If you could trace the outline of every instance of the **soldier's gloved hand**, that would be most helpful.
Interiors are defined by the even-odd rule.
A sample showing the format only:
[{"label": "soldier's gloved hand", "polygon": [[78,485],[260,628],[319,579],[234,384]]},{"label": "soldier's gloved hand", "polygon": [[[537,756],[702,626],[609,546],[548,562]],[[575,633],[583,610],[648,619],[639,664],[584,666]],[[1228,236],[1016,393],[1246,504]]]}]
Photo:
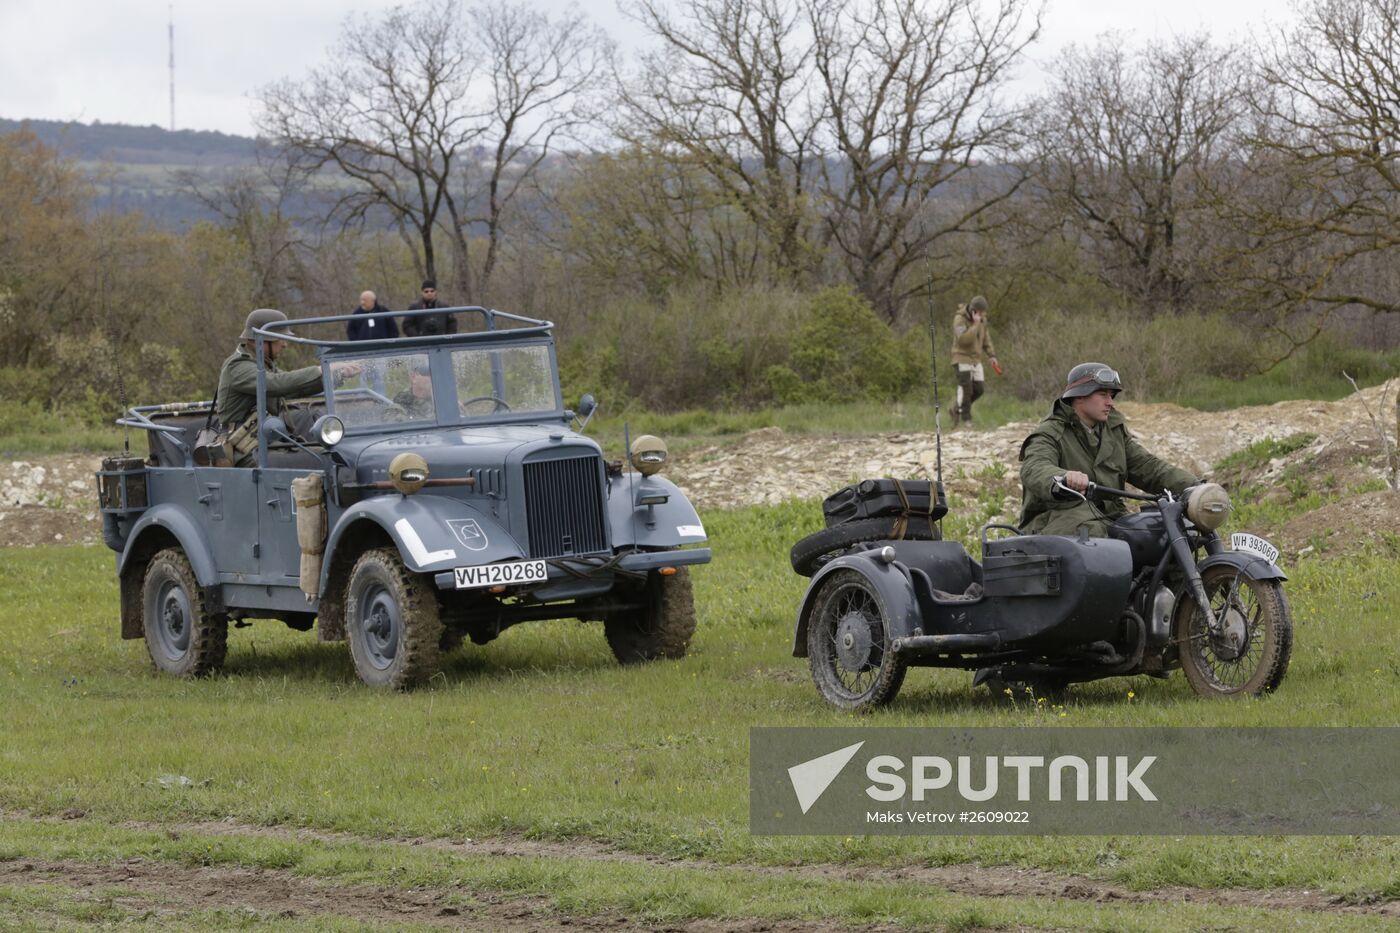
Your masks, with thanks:
[{"label": "soldier's gloved hand", "polygon": [[1087,491],[1089,483],[1089,478],[1085,473],[1077,471],[1067,471],[1064,476],[1064,484],[1071,489],[1082,494]]}]

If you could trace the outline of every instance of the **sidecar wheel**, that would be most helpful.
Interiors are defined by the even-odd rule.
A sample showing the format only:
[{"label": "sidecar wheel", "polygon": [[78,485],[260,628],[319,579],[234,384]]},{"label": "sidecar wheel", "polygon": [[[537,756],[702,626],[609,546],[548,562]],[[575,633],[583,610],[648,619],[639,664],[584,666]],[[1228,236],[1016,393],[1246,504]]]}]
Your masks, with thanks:
[{"label": "sidecar wheel", "polygon": [[819,692],[831,705],[850,710],[865,710],[888,703],[898,694],[908,666],[888,649],[892,639],[889,623],[890,615],[878,592],[863,575],[854,570],[842,569],[826,577],[815,600],[808,625],[807,642],[810,669]]},{"label": "sidecar wheel", "polygon": [[1276,689],[1286,673],[1290,657],[1292,638],[1291,612],[1279,582],[1252,580],[1232,566],[1215,566],[1204,571],[1203,582],[1214,613],[1223,617],[1219,630],[1212,632],[1195,601],[1185,594],[1180,600],[1175,629],[1182,667],[1190,686],[1200,695],[1210,697],[1258,696]]}]

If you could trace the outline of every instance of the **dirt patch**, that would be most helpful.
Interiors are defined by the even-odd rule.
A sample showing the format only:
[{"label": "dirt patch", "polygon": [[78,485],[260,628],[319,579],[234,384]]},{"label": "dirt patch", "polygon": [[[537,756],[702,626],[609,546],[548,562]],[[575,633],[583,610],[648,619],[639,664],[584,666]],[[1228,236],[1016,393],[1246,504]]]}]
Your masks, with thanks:
[{"label": "dirt patch", "polygon": [[[818,864],[784,866],[749,864],[725,864],[695,859],[672,859],[652,854],[630,852],[590,840],[546,841],[510,836],[460,840],[407,837],[381,839],[303,829],[254,826],[223,821],[171,825],[145,822],[124,822],[126,828],[206,835],[258,836],[318,842],[423,847],[476,857],[579,859],[708,871],[728,869],[775,877],[821,879],[870,883],[896,883],[936,887],[953,893],[979,897],[1036,897],[1123,904],[1180,902],[1289,911],[1340,912],[1400,917],[1400,902],[1385,900],[1354,904],[1341,897],[1317,891],[1281,889],[1206,889],[1175,886],[1138,891],[1111,882],[1031,868],[965,865],[873,867]],[[799,929],[828,929],[800,923]],[[764,929],[787,930],[778,924]],[[677,927],[681,929],[711,929],[707,927]]]},{"label": "dirt patch", "polygon": [[[774,426],[751,432],[731,444],[699,448],[677,457],[670,475],[703,508],[727,508],[825,496],[846,483],[869,477],[927,478],[937,458],[933,433],[856,436],[789,435]],[[1375,431],[1362,402],[1377,410],[1383,387],[1377,386],[1335,402],[1297,400],[1220,412],[1203,412],[1171,404],[1124,403],[1119,406],[1135,435],[1153,453],[1205,477],[1225,456],[1261,440],[1311,432],[1317,436],[1308,455],[1358,456],[1375,447],[1367,464],[1356,469],[1367,477],[1381,477]],[[976,492],[978,483],[1004,468],[1014,479],[1020,445],[1035,424],[1024,421],[989,430],[948,431],[941,442],[944,473],[951,494]],[[1391,381],[1386,399],[1393,405],[1400,380]]]},{"label": "dirt patch", "polygon": [[1364,552],[1400,558],[1400,492],[1379,490],[1333,502],[1290,520],[1277,530],[1275,543],[1287,554],[1299,557],[1323,557]]},{"label": "dirt patch", "polygon": [[795,933],[809,930],[830,933],[841,930],[885,931],[889,926],[847,926],[823,922],[800,922],[753,919],[649,922],[615,912],[586,916],[557,914],[540,898],[511,898],[473,892],[330,885],[281,871],[213,866],[191,867],[134,858],[111,864],[18,860],[0,863],[0,883],[23,885],[53,885],[76,891],[81,898],[135,913],[178,916],[191,910],[240,910],[267,921],[322,918],[391,925],[408,922],[448,929],[531,933],[535,931],[643,929],[681,933],[761,933]]},{"label": "dirt patch", "polygon": [[[1376,411],[1385,388],[1389,414],[1400,385],[1399,379],[1335,402],[1291,401],[1219,412],[1203,412],[1174,405],[1125,402],[1120,406],[1135,434],[1149,450],[1204,477],[1227,455],[1261,440],[1311,432],[1317,437],[1304,449],[1265,466],[1250,481],[1280,484],[1289,470],[1328,480],[1341,489],[1384,476],[1381,449],[1363,401]],[[852,481],[870,477],[924,478],[932,474],[937,453],[932,433],[872,435],[791,435],[771,426],[722,444],[693,449],[676,457],[668,473],[702,510],[732,508],[797,499],[819,498]],[[101,458],[95,455],[65,455],[0,463],[0,546],[99,542],[100,528],[93,475]],[[1016,468],[1020,444],[1035,424],[1026,421],[989,430],[946,431],[942,445],[944,473],[951,497],[975,497],[990,485],[1006,495],[1002,513],[1012,515],[1020,502]],[[1379,516],[1369,529],[1384,528]]]}]

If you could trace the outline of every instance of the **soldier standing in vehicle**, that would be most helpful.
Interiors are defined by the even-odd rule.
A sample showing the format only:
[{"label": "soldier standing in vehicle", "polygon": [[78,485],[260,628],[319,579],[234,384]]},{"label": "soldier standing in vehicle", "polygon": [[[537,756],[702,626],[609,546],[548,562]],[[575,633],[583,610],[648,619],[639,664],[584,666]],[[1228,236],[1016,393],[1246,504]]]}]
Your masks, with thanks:
[{"label": "soldier standing in vehicle", "polygon": [[[222,366],[217,391],[217,417],[230,432],[229,443],[233,450],[234,467],[250,467],[255,465],[258,444],[256,408],[257,382],[257,364],[255,356],[256,329],[288,318],[282,311],[274,309],[256,309],[249,314],[236,349]],[[286,372],[278,370],[274,360],[286,349],[287,341],[264,339],[264,348],[267,414],[275,414],[284,399],[320,394],[322,390],[322,371],[320,366],[314,365]],[[345,364],[335,368],[338,373],[353,375],[359,372],[357,364]]]},{"label": "soldier standing in vehicle", "polygon": [[1091,536],[1106,537],[1109,525],[1128,511],[1121,499],[1108,499],[1101,502],[1056,498],[1052,478],[1063,474],[1065,485],[1076,492],[1085,493],[1089,483],[1123,489],[1125,482],[1154,493],[1167,488],[1179,496],[1186,487],[1199,483],[1199,478],[1146,452],[1127,429],[1122,415],[1115,410],[1114,400],[1123,387],[1118,374],[1103,362],[1080,363],[1069,372],[1064,390],[1049,413],[1023,443],[1020,452],[1023,505],[1019,526],[1027,534],[1075,535],[1081,527],[1087,527]]},{"label": "soldier standing in vehicle", "polygon": [[954,317],[952,358],[957,378],[956,402],[953,414],[953,425],[972,425],[972,404],[984,394],[985,378],[982,360],[984,352],[994,368],[1000,372],[999,366],[990,336],[987,318],[988,305],[985,297],[978,295],[965,305],[959,305]]}]

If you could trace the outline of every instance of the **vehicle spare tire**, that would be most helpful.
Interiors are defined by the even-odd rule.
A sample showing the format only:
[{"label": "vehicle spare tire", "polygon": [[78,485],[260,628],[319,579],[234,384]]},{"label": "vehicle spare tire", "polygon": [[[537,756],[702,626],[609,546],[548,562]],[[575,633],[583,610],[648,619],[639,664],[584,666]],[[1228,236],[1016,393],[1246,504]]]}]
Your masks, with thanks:
[{"label": "vehicle spare tire", "polygon": [[[895,532],[899,519],[896,515],[876,518],[855,520],[842,523],[806,536],[794,544],[790,552],[791,565],[798,574],[810,577],[838,552],[858,543],[897,539]],[[941,530],[937,522],[931,521],[926,517],[910,516],[902,536],[903,540],[942,540]]]}]

